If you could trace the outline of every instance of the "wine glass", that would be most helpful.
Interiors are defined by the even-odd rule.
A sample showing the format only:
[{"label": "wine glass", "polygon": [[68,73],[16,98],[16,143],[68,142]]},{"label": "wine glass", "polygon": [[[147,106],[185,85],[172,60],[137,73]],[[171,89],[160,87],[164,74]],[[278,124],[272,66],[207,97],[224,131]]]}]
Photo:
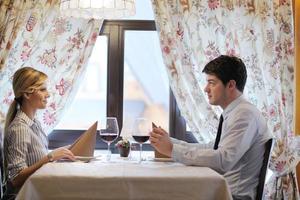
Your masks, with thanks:
[{"label": "wine glass", "polygon": [[117,120],[115,117],[106,117],[100,121],[99,128],[99,132],[101,140],[108,144],[107,155],[107,161],[110,161],[111,156],[110,145],[115,139],[117,139],[119,132],[119,130]]},{"label": "wine glass", "polygon": [[143,143],[144,143],[149,140],[150,135],[149,135],[151,131],[151,125],[149,122],[146,118],[136,118],[134,122],[133,129],[133,131],[132,136],[134,140],[138,143],[139,143],[140,148],[139,163],[141,163],[142,159],[142,147]]}]

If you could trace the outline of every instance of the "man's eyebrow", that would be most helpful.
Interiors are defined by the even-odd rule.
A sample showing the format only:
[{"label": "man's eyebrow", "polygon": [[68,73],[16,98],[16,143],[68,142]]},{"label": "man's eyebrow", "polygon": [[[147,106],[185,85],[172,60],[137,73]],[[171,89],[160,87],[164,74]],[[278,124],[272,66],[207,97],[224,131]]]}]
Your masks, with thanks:
[{"label": "man's eyebrow", "polygon": [[207,79],[207,82],[215,82],[217,80],[213,79]]}]

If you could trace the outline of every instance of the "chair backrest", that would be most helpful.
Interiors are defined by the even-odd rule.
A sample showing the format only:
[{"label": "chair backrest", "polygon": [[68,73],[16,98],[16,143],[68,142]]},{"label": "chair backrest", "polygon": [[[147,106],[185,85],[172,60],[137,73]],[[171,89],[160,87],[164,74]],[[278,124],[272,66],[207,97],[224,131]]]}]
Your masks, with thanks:
[{"label": "chair backrest", "polygon": [[257,186],[257,191],[256,200],[262,200],[263,196],[264,187],[266,174],[267,172],[269,162],[270,154],[273,144],[273,140],[271,137],[265,144],[265,151],[263,160],[263,164],[260,171],[258,187]]}]

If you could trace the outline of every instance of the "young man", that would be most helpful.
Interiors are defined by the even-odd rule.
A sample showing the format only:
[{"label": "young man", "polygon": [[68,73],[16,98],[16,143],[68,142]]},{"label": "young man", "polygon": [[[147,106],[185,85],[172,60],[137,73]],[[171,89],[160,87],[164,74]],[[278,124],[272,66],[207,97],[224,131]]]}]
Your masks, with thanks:
[{"label": "young man", "polygon": [[224,175],[229,185],[234,199],[255,199],[260,170],[262,165],[265,148],[265,143],[272,137],[269,132],[266,121],[262,115],[256,107],[244,99],[243,92],[247,77],[247,73],[246,68],[242,60],[236,57],[222,55],[211,61],[204,67],[203,71],[206,75],[207,84],[204,89],[208,96],[209,104],[220,106],[223,110],[221,117],[216,140],[208,144],[191,144],[171,138],[166,131],[160,128],[154,128],[150,135],[150,141],[153,147],[161,153],[171,157],[176,161],[189,165],[193,165],[209,167]]}]

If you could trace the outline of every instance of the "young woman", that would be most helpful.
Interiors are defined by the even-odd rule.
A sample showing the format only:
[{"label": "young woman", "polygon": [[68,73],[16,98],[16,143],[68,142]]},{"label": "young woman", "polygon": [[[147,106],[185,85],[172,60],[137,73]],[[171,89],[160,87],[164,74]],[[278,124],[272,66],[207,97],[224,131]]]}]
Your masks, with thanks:
[{"label": "young woman", "polygon": [[45,109],[49,95],[47,88],[47,75],[30,67],[24,67],[16,71],[13,77],[13,89],[15,97],[9,109],[6,117],[4,141],[4,157],[6,165],[7,188],[6,195],[7,200],[9,195],[13,199],[15,195],[28,177],[44,164],[46,163],[64,158],[75,160],[74,156],[71,151],[64,147],[53,150],[51,153],[48,153],[48,142],[47,137],[43,130],[39,121],[35,117],[36,111],[39,109]]}]

